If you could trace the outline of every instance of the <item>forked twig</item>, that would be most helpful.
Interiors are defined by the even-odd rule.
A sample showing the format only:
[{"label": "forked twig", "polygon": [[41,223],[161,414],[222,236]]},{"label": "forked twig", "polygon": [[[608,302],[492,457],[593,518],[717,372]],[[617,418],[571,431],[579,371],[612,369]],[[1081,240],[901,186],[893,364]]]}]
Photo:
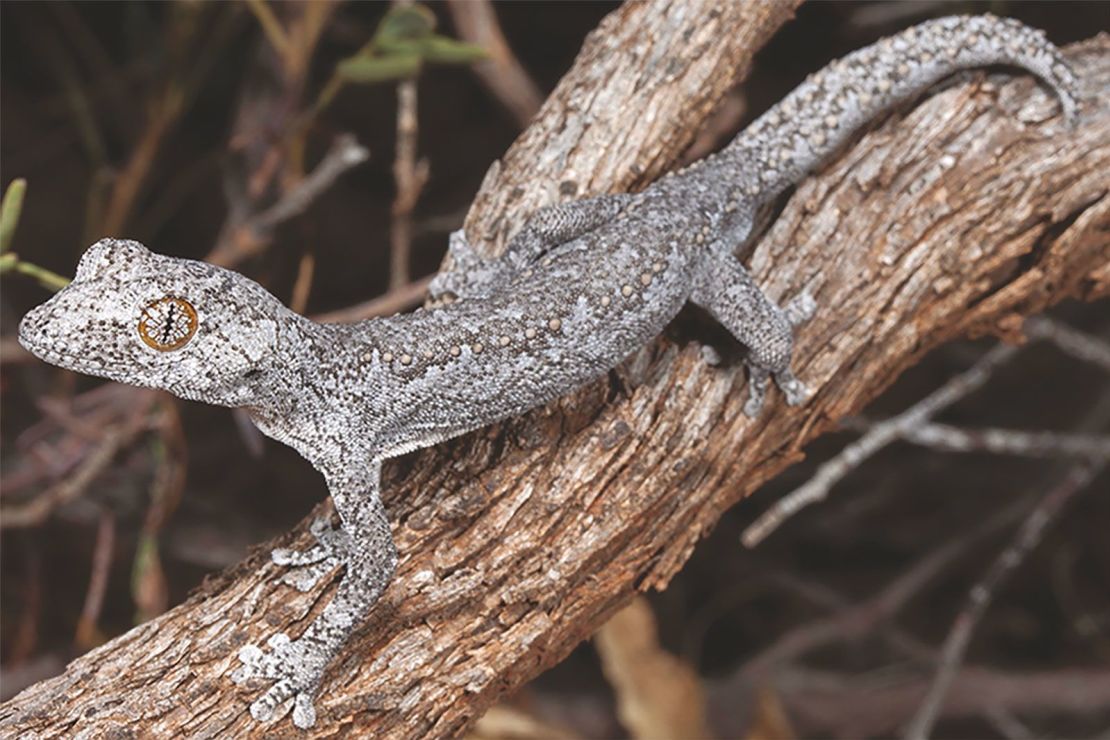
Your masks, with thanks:
[{"label": "forked twig", "polygon": [[1010,360],[1020,348],[1000,343],[982,356],[971,368],[952,379],[943,386],[898,416],[875,424],[868,433],[845,448],[840,454],[823,464],[809,481],[785,496],[744,531],[741,540],[746,547],[753,548],[789,518],[803,508],[824,499],[832,487],[849,473],[878,452],[939,412],[983,386],[997,368]]}]

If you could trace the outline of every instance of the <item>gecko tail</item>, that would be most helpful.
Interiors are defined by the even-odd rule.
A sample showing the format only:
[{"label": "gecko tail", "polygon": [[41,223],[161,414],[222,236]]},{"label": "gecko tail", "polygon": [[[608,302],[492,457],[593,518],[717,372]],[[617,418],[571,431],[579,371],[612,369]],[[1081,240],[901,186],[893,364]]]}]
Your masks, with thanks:
[{"label": "gecko tail", "polygon": [[722,151],[719,157],[757,175],[758,180],[742,184],[749,190],[738,195],[765,203],[816,167],[845,144],[854,132],[886,109],[918,95],[938,81],[959,71],[1000,64],[1021,68],[1041,78],[1059,98],[1065,120],[1074,124],[1079,106],[1078,80],[1058,49],[1041,32],[1012,19],[981,15],[946,17],[922,23],[848,55],[812,75],[781,102],[763,114]]}]

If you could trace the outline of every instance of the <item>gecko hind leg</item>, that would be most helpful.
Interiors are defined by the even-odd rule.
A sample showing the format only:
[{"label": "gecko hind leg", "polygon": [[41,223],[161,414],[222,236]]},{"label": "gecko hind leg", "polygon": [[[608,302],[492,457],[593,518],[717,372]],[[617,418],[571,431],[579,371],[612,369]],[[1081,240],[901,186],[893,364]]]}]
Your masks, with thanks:
[{"label": "gecko hind leg", "polygon": [[633,196],[625,194],[600,196],[548,206],[538,209],[528,220],[519,232],[512,237],[503,254],[494,258],[482,256],[469,243],[463,230],[457,230],[450,235],[448,250],[452,260],[452,268],[437,275],[429,285],[429,295],[435,301],[444,300],[449,294],[461,298],[473,298],[486,296],[540,260],[552,250],[607,223],[617,216]]},{"label": "gecko hind leg", "polygon": [[793,348],[793,327],[807,320],[814,312],[816,305],[812,298],[804,293],[793,300],[783,309],[770,301],[731,252],[713,246],[705,253],[691,297],[692,302],[704,308],[744,345],[749,351],[745,362],[749,370],[749,397],[743,412],[750,417],[756,417],[762,408],[769,380],[774,379],[789,405],[801,405],[808,397],[808,389],[789,369]]}]

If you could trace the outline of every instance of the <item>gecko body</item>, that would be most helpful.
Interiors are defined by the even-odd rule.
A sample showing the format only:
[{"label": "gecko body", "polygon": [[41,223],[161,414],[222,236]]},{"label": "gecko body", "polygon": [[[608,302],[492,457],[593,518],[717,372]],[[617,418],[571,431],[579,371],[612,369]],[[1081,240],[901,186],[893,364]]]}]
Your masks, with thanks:
[{"label": "gecko body", "polygon": [[425,447],[548,402],[609,371],[660,331],[688,301],[703,307],[748,348],[749,394],[745,412],[758,414],[770,379],[793,405],[804,401],[808,392],[790,371],[794,327],[813,311],[813,302],[803,295],[781,309],[762,294],[733,254],[749,237],[763,207],[836,151],[863,123],[959,69],[1004,63],[1031,71],[1053,88],[1069,121],[1077,110],[1076,79],[1044,35],[1013,21],[980,16],[933,20],[852,54],[815,74],[719,152],[634,194],[605,195],[548,207],[535,213],[498,259],[481,259],[459,231],[450,238],[455,268],[435,278],[430,292],[443,303],[433,309],[346,325],[322,325],[297,315],[252,280],[216,266],[154,254],[137,242],[106,238],[86,250],[72,284],[23,318],[19,340],[47,362],[126,383],[165,389],[185,398],[245,409],[264,433],[295,448],[325,476],[341,524],[319,521],[311,527],[318,543],[307,551],[276,550],[272,560],[292,568],[283,580],[306,591],[338,565],[347,568],[337,595],[297,639],[275,634],[267,649],[244,647],[235,680],[262,678],[273,683],[250,707],[255,719],[268,720],[292,697],[294,724],[307,728],[316,722],[313,701],[325,669],[382,594],[396,569],[397,556],[378,492],[381,460]]}]

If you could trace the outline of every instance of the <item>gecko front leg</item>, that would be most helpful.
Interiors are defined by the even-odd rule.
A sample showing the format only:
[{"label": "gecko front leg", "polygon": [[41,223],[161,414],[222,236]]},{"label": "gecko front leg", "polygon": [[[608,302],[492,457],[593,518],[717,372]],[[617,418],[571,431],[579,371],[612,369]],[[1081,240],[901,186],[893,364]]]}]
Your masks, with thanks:
[{"label": "gecko front leg", "polygon": [[373,461],[366,476],[328,476],[329,489],[341,521],[340,528],[328,535],[318,519],[314,524],[320,544],[305,553],[282,552],[274,556],[296,565],[315,566],[333,559],[347,568],[339,591],[299,638],[291,639],[281,632],[268,639],[268,652],[253,645],[240,649],[239,657],[243,664],[231,677],[239,684],[255,678],[270,679],[274,684],[250,706],[251,715],[261,722],[273,718],[278,707],[290,698],[294,698],[293,721],[301,729],[314,726],[316,716],[313,702],[326,668],[383,593],[395,572],[397,555],[379,492],[380,461]]}]

